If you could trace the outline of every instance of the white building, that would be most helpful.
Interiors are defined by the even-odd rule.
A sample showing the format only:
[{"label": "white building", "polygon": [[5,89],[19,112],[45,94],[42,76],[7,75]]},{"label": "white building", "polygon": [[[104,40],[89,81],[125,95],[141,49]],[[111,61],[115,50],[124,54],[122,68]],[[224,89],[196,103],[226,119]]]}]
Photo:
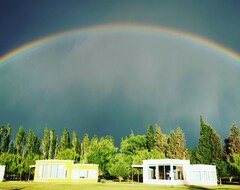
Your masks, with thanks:
[{"label": "white building", "polygon": [[143,183],[148,184],[171,185],[199,185],[204,186],[217,185],[217,183],[216,166],[212,165],[190,165],[190,161],[188,160],[172,159],[161,159],[157,160],[143,160]]},{"label": "white building", "polygon": [[4,177],[5,169],[5,165],[0,165],[0,181],[3,181]]}]

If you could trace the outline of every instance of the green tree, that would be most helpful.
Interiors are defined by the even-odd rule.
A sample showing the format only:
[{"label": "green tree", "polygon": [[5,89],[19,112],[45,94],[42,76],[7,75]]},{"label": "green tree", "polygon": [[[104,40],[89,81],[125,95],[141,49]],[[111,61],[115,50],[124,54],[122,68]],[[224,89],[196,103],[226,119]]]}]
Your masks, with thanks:
[{"label": "green tree", "polygon": [[44,135],[42,141],[42,149],[43,159],[47,159],[48,158],[49,146],[49,131],[47,127],[44,129]]},{"label": "green tree", "polygon": [[223,160],[223,148],[222,141],[220,137],[214,129],[212,127],[211,136],[212,152],[212,157],[213,163],[217,163],[222,160]]},{"label": "green tree", "polygon": [[64,150],[68,148],[71,148],[70,139],[69,131],[68,131],[65,127],[62,135],[61,138],[61,150]]},{"label": "green tree", "polygon": [[34,152],[35,140],[35,136],[34,132],[32,132],[31,128],[28,133],[27,144],[28,149],[28,153],[31,154]]},{"label": "green tree", "polygon": [[1,126],[0,129],[0,153],[1,153],[3,148],[2,145],[2,139],[4,136],[5,129],[4,126]]},{"label": "green tree", "polygon": [[57,155],[59,150],[59,139],[58,135],[56,135],[55,140],[55,144],[54,155],[54,159]]},{"label": "green tree", "polygon": [[129,155],[135,154],[139,151],[142,150],[147,149],[147,140],[145,135],[137,135],[135,136],[132,131],[129,137],[125,137],[125,139],[122,139],[121,144],[120,152]]},{"label": "green tree", "polygon": [[155,140],[155,149],[158,150],[158,151],[163,153],[166,154],[167,148],[168,147],[167,140],[167,138],[168,140],[167,135],[163,134],[159,125],[156,125],[155,131],[156,129]]},{"label": "green tree", "polygon": [[89,147],[90,141],[89,136],[88,134],[84,134],[82,145],[81,152],[81,157],[83,158],[81,158],[83,161],[83,163],[88,163],[87,156],[88,158]]},{"label": "green tree", "polygon": [[239,176],[240,174],[240,154],[234,154],[233,153],[232,158],[230,162],[230,165],[233,172],[234,172],[235,176]]},{"label": "green tree", "polygon": [[72,148],[68,148],[66,149],[61,149],[58,151],[56,157],[55,155],[55,159],[66,160],[76,160],[74,159],[78,156],[75,151],[74,152]]},{"label": "green tree", "polygon": [[119,182],[120,182],[125,178],[129,178],[129,177],[131,173],[131,159],[129,157],[124,154],[118,153],[120,154],[116,154],[111,160],[108,165],[109,170],[109,174],[118,178]]},{"label": "green tree", "polygon": [[117,152],[117,148],[114,145],[114,141],[113,137],[109,136],[105,136],[107,137],[101,137],[99,141],[97,142],[95,138],[93,138],[93,142],[90,144],[88,156],[87,157],[88,163],[99,164],[100,171],[104,173],[104,174],[107,173],[107,164],[113,157],[116,153]]},{"label": "green tree", "polygon": [[147,141],[147,147],[150,152],[154,147],[155,143],[154,135],[155,136],[153,128],[154,127],[150,124],[148,127],[146,139]]},{"label": "green tree", "polygon": [[76,155],[74,159],[75,162],[79,162],[80,160],[81,147],[80,146],[80,141],[78,137],[76,132],[74,131],[73,130],[72,136],[72,140],[71,144],[73,152],[75,152],[75,156]]},{"label": "green tree", "polygon": [[176,158],[176,145],[175,147],[176,143],[176,135],[174,131],[172,130],[171,130],[168,137],[168,146],[167,150],[166,155],[168,158]]},{"label": "green tree", "polygon": [[22,155],[22,152],[24,147],[26,143],[26,137],[25,132],[23,127],[20,127],[16,136],[16,153]]},{"label": "green tree", "polygon": [[54,153],[55,149],[54,151],[55,145],[55,138],[54,129],[51,128],[49,132],[49,148],[48,157],[49,159],[53,159],[54,157]]},{"label": "green tree", "polygon": [[5,130],[5,135],[3,139],[3,143],[2,150],[4,152],[8,152],[9,148],[9,145],[11,140],[12,128],[10,124],[8,124]]},{"label": "green tree", "polygon": [[231,128],[229,137],[226,140],[225,138],[225,143],[224,150],[228,161],[232,158],[234,154],[239,154],[240,152],[240,130],[237,126],[236,124],[233,124]]},{"label": "green tree", "polygon": [[210,125],[205,124],[203,120],[202,116],[200,116],[200,125],[201,123],[200,134],[199,143],[196,149],[195,155],[196,157],[196,163],[201,164],[211,164],[212,162],[212,150],[211,137],[211,133],[212,129],[211,129]]},{"label": "green tree", "polygon": [[188,158],[186,144],[185,136],[183,132],[180,127],[178,127],[175,134],[176,134],[176,152],[175,157],[179,159],[184,159]]}]

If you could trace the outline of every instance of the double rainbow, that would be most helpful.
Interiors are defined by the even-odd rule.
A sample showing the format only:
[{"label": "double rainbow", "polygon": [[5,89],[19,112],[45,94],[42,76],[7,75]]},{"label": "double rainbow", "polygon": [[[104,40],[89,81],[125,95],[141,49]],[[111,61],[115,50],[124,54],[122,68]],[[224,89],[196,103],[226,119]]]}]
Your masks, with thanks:
[{"label": "double rainbow", "polygon": [[21,46],[10,52],[0,57],[0,64],[2,64],[12,58],[22,54],[24,52],[25,52],[42,44],[59,39],[64,37],[83,32],[111,30],[117,30],[115,31],[121,30],[134,31],[159,32],[166,33],[171,35],[196,42],[200,44],[216,50],[220,53],[225,54],[225,55],[230,57],[237,61],[240,61],[240,55],[237,53],[215,42],[210,40],[194,34],[181,31],[175,30],[169,28],[157,26],[152,26],[137,24],[106,24],[104,25],[100,25],[89,27],[71,30],[66,32],[59,33],[42,38],[31,42]]}]

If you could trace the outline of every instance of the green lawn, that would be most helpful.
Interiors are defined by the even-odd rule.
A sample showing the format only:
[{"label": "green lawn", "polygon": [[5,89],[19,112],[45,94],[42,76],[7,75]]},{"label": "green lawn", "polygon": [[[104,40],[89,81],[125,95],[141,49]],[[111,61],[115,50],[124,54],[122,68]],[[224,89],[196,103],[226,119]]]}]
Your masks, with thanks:
[{"label": "green lawn", "polygon": [[219,189],[239,189],[240,187],[239,185],[225,185],[214,187],[202,187],[174,186],[175,187],[152,185],[148,185],[133,183],[125,183],[111,182],[92,184],[75,184],[71,183],[67,184],[66,183],[60,184],[43,183],[27,182],[18,182],[14,181],[16,182],[0,182],[0,190],[53,190],[104,190],[155,190],[172,189],[176,190],[187,189],[203,189],[201,190],[208,189],[214,189],[212,190]]}]

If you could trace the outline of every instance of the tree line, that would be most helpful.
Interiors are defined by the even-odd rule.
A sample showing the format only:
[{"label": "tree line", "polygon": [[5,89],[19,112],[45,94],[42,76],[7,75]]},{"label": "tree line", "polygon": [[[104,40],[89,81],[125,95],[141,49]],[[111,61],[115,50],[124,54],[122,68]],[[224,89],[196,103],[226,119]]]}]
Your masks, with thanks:
[{"label": "tree line", "polygon": [[[175,158],[176,159],[190,159],[192,164],[213,164],[217,166],[218,177],[228,177],[231,179],[240,175],[240,130],[235,123],[232,125],[229,133],[229,137],[222,142],[221,138],[210,124],[205,123],[200,115],[200,132],[198,145],[195,149],[191,150],[186,147],[186,142],[184,133],[179,126],[176,131],[172,130],[168,134],[164,134],[159,125],[149,125],[145,135],[137,135],[132,132],[127,136],[121,139],[120,148],[114,146],[114,138],[110,136],[99,137],[95,135],[91,139],[88,134],[84,134],[81,141],[75,130],[71,134],[65,127],[61,136],[56,135],[54,128],[45,128],[43,134],[43,138],[39,138],[31,129],[26,133],[23,127],[19,127],[18,131],[14,140],[12,138],[12,128],[10,124],[0,127],[0,165],[6,165],[5,177],[8,179],[27,179],[30,174],[29,166],[34,165],[36,160],[45,159],[65,159],[73,160],[77,163],[86,163],[99,164],[100,175],[116,177],[120,180],[127,179],[131,176],[131,164],[142,164],[142,160],[147,159]],[[139,173],[138,169],[135,173]]]}]

